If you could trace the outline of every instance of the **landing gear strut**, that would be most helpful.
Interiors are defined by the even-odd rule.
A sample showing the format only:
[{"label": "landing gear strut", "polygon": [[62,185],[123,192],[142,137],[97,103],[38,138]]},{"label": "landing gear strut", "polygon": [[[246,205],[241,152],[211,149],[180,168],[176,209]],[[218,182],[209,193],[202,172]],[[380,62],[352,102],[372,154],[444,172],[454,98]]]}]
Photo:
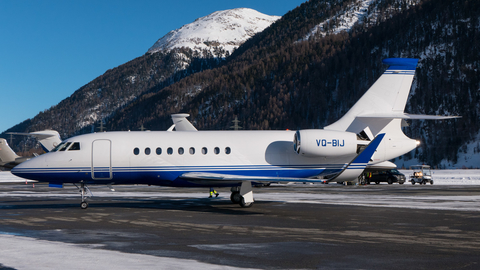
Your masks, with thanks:
[{"label": "landing gear strut", "polygon": [[[79,190],[80,188],[81,198],[81,203],[80,205],[81,209],[87,209],[88,207],[88,202],[86,200],[87,194],[87,190],[91,193],[88,189],[84,182],[79,183],[81,184]],[[77,187],[78,189],[78,186]]]}]

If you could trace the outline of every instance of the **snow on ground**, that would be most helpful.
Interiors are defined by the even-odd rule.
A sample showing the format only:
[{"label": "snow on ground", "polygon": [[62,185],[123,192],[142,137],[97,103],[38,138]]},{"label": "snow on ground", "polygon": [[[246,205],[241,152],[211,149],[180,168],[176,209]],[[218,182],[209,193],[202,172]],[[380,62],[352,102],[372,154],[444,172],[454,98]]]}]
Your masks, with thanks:
[{"label": "snow on ground", "polygon": [[[434,185],[480,185],[480,170],[476,169],[467,169],[465,170],[460,169],[456,170],[432,170],[432,176],[434,181]],[[398,170],[406,176],[408,180],[413,173],[413,170]]]},{"label": "snow on ground", "polygon": [[220,269],[246,269],[221,265],[217,265],[199,262],[194,260],[162,257],[148,255],[128,253],[101,249],[101,245],[88,245],[72,244],[53,241],[48,241],[27,237],[3,234],[0,233],[0,268],[4,267],[8,267],[16,269],[68,269],[72,270],[79,269],[111,269],[113,265],[115,269]]},{"label": "snow on ground", "polygon": [[[17,235],[5,234],[0,231],[0,268],[7,267],[18,269],[105,269],[115,265],[115,269],[158,269],[158,265],[163,269],[192,269],[196,268],[217,269],[239,269],[232,267],[205,263],[193,260],[172,258],[122,252],[103,249],[103,245],[84,245],[42,240]],[[407,183],[402,186],[398,185],[388,185],[383,183],[379,185],[365,186],[352,186],[341,188],[334,184],[326,185],[298,185],[298,192],[292,192],[278,193],[278,188],[273,192],[263,188],[261,192],[255,193],[255,199],[261,201],[277,201],[289,203],[331,204],[370,207],[380,207],[461,211],[480,211],[480,195],[444,196],[425,193],[418,195],[414,192],[411,194],[403,192],[398,193],[392,192],[383,194],[381,189],[428,189],[431,185],[421,186],[417,185],[413,186]],[[109,192],[107,188],[96,187],[92,189],[95,196],[106,197],[118,197],[177,198],[206,199],[207,192],[187,192],[181,189],[171,189],[158,192]],[[480,170],[434,170],[433,174],[435,185],[463,186],[468,185],[480,185]],[[52,188],[53,192],[20,190],[13,192],[0,192],[0,197],[49,197],[53,196],[72,197],[80,196],[70,188],[62,190]],[[9,172],[0,172],[0,183],[6,184],[24,182],[24,180],[13,175]],[[229,201],[230,193],[220,192],[219,200]],[[318,192],[323,188],[328,189],[334,187],[336,192]],[[408,178],[412,171],[402,170]]]},{"label": "snow on ground", "polygon": [[[480,185],[480,170],[476,169],[469,169],[463,170],[459,169],[457,170],[432,170],[434,182],[435,185]],[[13,175],[9,172],[0,171],[0,184],[13,183],[18,183],[25,182],[26,180]],[[408,178],[412,174],[412,170],[398,170],[401,172]],[[29,183],[34,181],[27,180],[29,181]]]}]

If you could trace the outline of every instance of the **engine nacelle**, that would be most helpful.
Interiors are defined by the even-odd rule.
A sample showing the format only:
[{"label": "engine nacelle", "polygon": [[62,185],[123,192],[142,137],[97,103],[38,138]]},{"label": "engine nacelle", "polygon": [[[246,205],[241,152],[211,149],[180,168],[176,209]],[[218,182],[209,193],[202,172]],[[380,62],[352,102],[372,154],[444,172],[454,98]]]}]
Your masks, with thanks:
[{"label": "engine nacelle", "polygon": [[352,155],[356,154],[357,146],[357,137],[355,133],[338,131],[313,129],[309,130],[297,130],[294,136],[294,150],[300,155],[308,157],[328,157],[335,156]]}]

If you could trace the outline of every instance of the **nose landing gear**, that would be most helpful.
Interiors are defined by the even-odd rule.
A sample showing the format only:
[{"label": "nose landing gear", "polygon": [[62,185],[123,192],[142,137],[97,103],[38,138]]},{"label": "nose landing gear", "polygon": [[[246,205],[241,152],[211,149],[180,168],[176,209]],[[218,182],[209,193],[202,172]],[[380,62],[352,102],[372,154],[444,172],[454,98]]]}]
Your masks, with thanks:
[{"label": "nose landing gear", "polygon": [[[78,188],[79,188],[81,194],[81,201],[80,205],[81,209],[87,209],[88,207],[88,203],[85,198],[91,196],[92,193],[91,192],[85,184],[84,182],[81,182],[79,187],[76,185],[74,185]],[[87,195],[87,190],[89,194],[90,192],[90,195]]]}]

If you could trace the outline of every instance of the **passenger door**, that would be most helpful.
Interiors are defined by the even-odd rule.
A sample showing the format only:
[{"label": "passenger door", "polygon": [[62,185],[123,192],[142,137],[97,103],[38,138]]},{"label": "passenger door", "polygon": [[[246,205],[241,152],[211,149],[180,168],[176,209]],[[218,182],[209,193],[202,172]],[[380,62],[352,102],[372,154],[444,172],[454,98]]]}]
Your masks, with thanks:
[{"label": "passenger door", "polygon": [[111,156],[111,141],[104,139],[101,139],[93,141],[92,146],[92,179],[99,180],[105,180],[112,179]]}]

